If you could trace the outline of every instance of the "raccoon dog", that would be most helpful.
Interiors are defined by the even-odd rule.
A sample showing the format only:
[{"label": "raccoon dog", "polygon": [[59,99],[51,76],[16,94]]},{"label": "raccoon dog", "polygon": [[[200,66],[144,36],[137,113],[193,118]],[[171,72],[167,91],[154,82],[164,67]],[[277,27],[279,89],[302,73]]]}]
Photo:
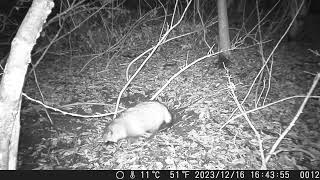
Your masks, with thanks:
[{"label": "raccoon dog", "polygon": [[166,106],[158,102],[152,101],[148,102],[144,102],[140,103],[133,107],[129,108],[123,112],[115,119],[111,123],[108,127],[106,132],[103,137],[104,142],[116,142],[121,139],[129,137],[134,137],[143,136],[148,137],[158,130],[163,123],[167,124],[171,122],[172,117]]}]

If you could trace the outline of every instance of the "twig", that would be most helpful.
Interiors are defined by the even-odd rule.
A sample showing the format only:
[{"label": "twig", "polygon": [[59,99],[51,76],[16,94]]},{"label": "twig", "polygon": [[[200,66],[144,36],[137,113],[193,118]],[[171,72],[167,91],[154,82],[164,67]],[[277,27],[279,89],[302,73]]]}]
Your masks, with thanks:
[{"label": "twig", "polygon": [[[225,123],[220,127],[220,131],[221,130],[228,124],[238,118],[244,116],[242,115],[252,113],[258,110],[263,109],[276,104],[281,102],[284,101],[296,98],[304,98],[307,96],[302,96],[296,95],[298,96],[293,96],[284,98],[274,102],[270,103],[269,104],[258,107],[251,110],[249,110],[243,113],[241,113],[231,118]],[[310,98],[316,98],[320,99],[320,96],[310,96]]]},{"label": "twig", "polygon": [[[170,27],[160,39],[156,45],[154,47],[148,56],[142,63],[135,73],[133,75],[128,81],[125,85],[120,92],[117,100],[115,112],[117,112],[119,104],[120,104],[120,99],[123,93],[132,81],[141,70],[143,67],[147,62],[159,46],[164,42],[171,31],[177,26],[179,25],[182,20],[186,12],[192,1],[189,1],[181,17],[176,24],[175,24],[171,26]],[[113,118],[117,117],[115,113]],[[178,2],[177,0],[176,2]],[[177,6],[177,3],[176,4]]]},{"label": "twig", "polygon": [[266,92],[266,96],[265,94],[264,99],[262,104],[263,106],[266,102],[269,92],[271,88],[271,80],[272,76],[273,64],[274,60],[273,56],[271,57],[270,70],[268,72],[268,86]]},{"label": "twig", "polygon": [[256,129],[250,120],[247,114],[243,112],[245,112],[245,111],[244,107],[240,104],[237,97],[235,93],[235,86],[231,80],[228,69],[225,67],[228,80],[229,86],[228,85],[232,97],[238,108],[243,115],[249,125],[254,132],[256,137],[258,141],[260,154],[262,162],[262,167],[266,167],[266,161],[265,161],[263,148],[262,141],[260,134]]},{"label": "twig", "polygon": [[[43,94],[39,85],[37,77],[35,70],[33,72],[37,88],[38,88],[41,98],[43,102],[45,101],[44,98]],[[52,126],[54,124],[46,108],[45,107],[45,112]]]},{"label": "twig", "polygon": [[295,13],[295,17],[292,20],[290,24],[282,36],[273,49],[268,57],[266,61],[260,69],[260,70],[255,78],[252,83],[245,97],[242,101],[241,104],[243,104],[246,100],[250,94],[253,87],[255,83],[259,77],[260,75],[263,71],[265,67],[273,55],[275,51],[278,47],[280,43],[288,32],[293,23],[296,18],[296,17],[298,14],[303,5],[303,4],[302,2],[296,14]]},{"label": "twig", "polygon": [[298,152],[302,152],[308,155],[313,159],[311,160],[315,160],[318,159],[315,155],[309,152],[308,151],[301,148],[296,148],[286,149],[282,148],[274,152],[275,155],[280,153],[283,152],[294,152],[294,151]]},{"label": "twig", "polygon": [[[255,83],[256,82],[260,75],[263,71],[265,67],[273,55],[275,51],[279,45],[282,40],[288,32],[293,23],[296,18],[298,14],[298,13],[302,7],[303,4],[301,4],[298,10],[288,27],[275,46],[271,52],[267,59],[263,65],[260,69],[260,70],[255,78],[252,83],[246,95],[242,101],[241,104],[242,105],[246,100],[249,96],[252,90]],[[237,107],[232,113],[230,116],[231,118],[237,110]],[[260,21],[263,21],[264,17],[263,19]],[[279,2],[278,0],[277,4]],[[271,12],[271,11],[272,10],[268,11]],[[268,14],[265,16],[266,17]]]},{"label": "twig", "polygon": [[[259,78],[256,89],[255,96],[255,107],[258,107],[259,102],[262,95],[264,91],[265,87],[265,79],[263,82],[263,89],[261,91],[259,96],[258,96],[260,88],[261,83],[263,78],[263,73],[261,73]],[[262,42],[263,37],[262,39],[261,24],[260,13],[259,8],[259,4],[258,0],[256,0],[256,7],[258,23],[258,28],[259,42]],[[264,54],[262,43],[259,43],[259,50],[262,62],[263,65],[265,63],[265,59]],[[266,68],[269,73],[268,67],[267,65]],[[269,80],[270,82],[270,79]],[[266,95],[267,97],[267,94]]]},{"label": "twig", "polygon": [[146,14],[142,17],[137,20],[129,29],[126,34],[121,37],[116,43],[107,49],[102,52],[97,54],[89,60],[88,61],[85,65],[81,68],[80,73],[87,67],[89,63],[93,61],[95,59],[107,53],[108,52],[110,52],[118,48],[119,45],[123,43],[130,34],[142,21],[145,17],[151,13],[151,10],[150,12]]},{"label": "twig", "polygon": [[[27,99],[31,101],[39,104],[43,106],[48,109],[58,112],[62,113],[64,115],[68,115],[76,117],[89,118],[95,118],[108,116],[113,114],[116,112],[107,113],[96,115],[81,115],[73,113],[68,113],[70,112],[63,111],[59,109],[49,106],[38,100],[36,100],[28,96],[27,94],[23,93],[22,94],[23,96],[27,98]],[[120,110],[119,112],[118,110],[118,113],[123,111],[124,110]]]},{"label": "twig", "polygon": [[59,29],[57,33],[56,33],[54,37],[50,42],[45,48],[45,49],[39,58],[33,66],[32,64],[32,68],[29,72],[27,76],[29,76],[35,69],[42,60],[51,46],[52,46],[54,42],[56,42],[57,39],[63,27],[63,23],[62,25],[60,20],[59,22]]},{"label": "twig", "polygon": [[[191,63],[187,65],[181,69],[175,74],[170,78],[169,79],[156,93],[152,96],[151,100],[155,99],[163,90],[164,89],[170,84],[170,82],[183,72],[187,69],[194,65],[195,64],[209,57],[215,56],[223,52],[223,51],[220,51],[218,52],[206,55],[200,58],[199,58]],[[225,51],[231,51],[236,49],[234,48],[226,50]]]},{"label": "twig", "polygon": [[[277,2],[268,12],[261,20],[261,21],[257,23],[259,23],[263,22],[267,17],[273,10],[277,5],[277,4],[282,1],[278,0]],[[243,39],[239,41],[241,41],[245,39],[249,36],[251,32],[255,30],[259,24],[256,24],[245,36],[240,39]],[[244,20],[244,15],[243,18]]]},{"label": "twig", "polygon": [[267,163],[268,161],[274,153],[276,149],[284,137],[285,137],[295,124],[295,123],[299,117],[301,113],[302,113],[305,106],[316,86],[320,78],[320,73],[318,73],[314,79],[313,83],[307,94],[307,95],[301,105],[295,116],[289,125],[276,141],[269,152],[265,160],[266,160]]},{"label": "twig", "polygon": [[318,50],[317,50],[307,49],[315,55],[318,56],[320,56],[320,54]]},{"label": "twig", "polygon": [[[80,103],[82,102],[77,102],[75,103],[67,104],[59,106],[62,108],[67,108],[75,106],[86,105],[93,105],[108,106],[112,104],[101,103],[89,102]],[[123,108],[122,106],[121,108]]]},{"label": "twig", "polygon": [[215,45],[209,46],[211,45],[207,42],[206,38],[207,32],[207,30],[204,23],[201,12],[200,13],[199,0],[197,0],[196,4],[197,3],[196,9],[201,23],[201,24],[203,28],[203,40],[209,49],[211,49],[209,48],[214,46]]},{"label": "twig", "polygon": [[[53,43],[58,41],[62,39],[68,35],[70,34],[77,29],[84,23],[87,21],[97,13],[105,7],[108,3],[105,4],[101,6],[101,7],[91,14],[85,19],[72,29],[68,32],[62,35],[56,39],[55,40]],[[33,54],[33,55],[37,54],[47,48],[48,47],[42,47],[44,48],[40,48],[34,53]],[[72,10],[71,8],[70,10]]]},{"label": "twig", "polygon": [[[153,50],[156,47],[154,46],[150,48],[149,49],[142,53],[129,63],[126,70],[126,78],[128,82],[130,78],[129,75],[129,70],[130,68],[133,64],[134,63],[139,59],[149,52]],[[173,40],[176,39],[192,34],[197,32],[197,30],[195,30],[195,31],[184,34],[170,38],[171,39],[167,39],[160,44],[161,45],[168,42]]]}]

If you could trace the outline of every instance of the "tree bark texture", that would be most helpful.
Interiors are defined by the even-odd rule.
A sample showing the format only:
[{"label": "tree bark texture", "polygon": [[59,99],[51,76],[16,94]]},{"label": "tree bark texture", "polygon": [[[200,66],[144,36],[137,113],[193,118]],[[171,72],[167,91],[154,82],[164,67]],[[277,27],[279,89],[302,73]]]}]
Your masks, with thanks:
[{"label": "tree bark texture", "polygon": [[54,5],[53,0],[33,0],[32,6],[30,8],[21,24],[17,33],[11,44],[11,50],[3,74],[0,85],[0,170],[11,169],[11,170],[16,169],[18,145],[20,129],[20,117],[21,95],[28,66],[31,60],[31,51],[36,42],[36,40],[39,36],[46,19]]}]

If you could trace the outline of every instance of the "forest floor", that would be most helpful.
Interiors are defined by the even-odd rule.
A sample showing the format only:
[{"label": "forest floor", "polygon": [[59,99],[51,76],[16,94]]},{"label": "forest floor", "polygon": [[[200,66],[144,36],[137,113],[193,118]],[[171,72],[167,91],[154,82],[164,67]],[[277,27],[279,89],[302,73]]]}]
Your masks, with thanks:
[{"label": "forest floor", "polygon": [[[192,66],[175,78],[156,99],[168,106],[174,117],[174,122],[172,126],[157,133],[150,139],[140,138],[133,144],[123,140],[115,144],[103,143],[100,139],[113,116],[97,118],[82,118],[69,116],[48,110],[53,123],[51,124],[42,106],[24,98],[22,105],[21,120],[22,125],[19,150],[19,169],[261,169],[261,158],[257,138],[247,122],[242,116],[229,123],[221,129],[237,106],[230,93],[228,77],[235,86],[235,92],[239,101],[243,100],[262,65],[258,45],[252,46],[248,43],[233,51],[231,60],[226,69],[217,64],[217,57],[206,58]],[[43,60],[36,69],[37,82],[32,74],[26,81],[24,91],[28,96],[38,100],[42,99],[38,89],[42,92],[45,104],[66,111],[84,115],[101,114],[114,111],[116,100],[126,81],[125,73],[127,66],[132,60],[157,42],[161,28],[161,23],[142,25],[133,30],[123,45],[116,51],[89,61],[96,53],[108,48],[103,27],[92,27],[78,32],[78,37],[73,41],[72,48],[60,43],[51,48]],[[270,80],[270,90],[266,93],[268,81],[265,81],[265,88],[258,105],[254,87],[243,106],[246,111],[287,97],[298,96],[249,113],[249,118],[261,136],[264,153],[268,153],[275,142],[291,122],[313,82],[314,74],[320,71],[320,58],[307,49],[320,48],[310,33],[305,33],[310,36],[299,42],[282,42],[272,56],[272,76]],[[130,107],[139,102],[146,101],[183,67],[197,59],[206,55],[208,50],[199,32],[164,44],[153,55],[125,92],[121,99],[121,107]],[[267,164],[268,169],[320,169],[320,106],[319,99],[311,98],[293,128],[281,142],[276,153]],[[172,33],[175,35],[192,31],[196,26],[184,22]],[[264,51],[267,56],[274,47],[275,41],[264,44]],[[130,69],[129,74],[133,74],[142,60],[138,60]],[[214,42],[215,29],[207,32],[213,36],[207,41]],[[319,84],[312,95],[320,95]]]}]

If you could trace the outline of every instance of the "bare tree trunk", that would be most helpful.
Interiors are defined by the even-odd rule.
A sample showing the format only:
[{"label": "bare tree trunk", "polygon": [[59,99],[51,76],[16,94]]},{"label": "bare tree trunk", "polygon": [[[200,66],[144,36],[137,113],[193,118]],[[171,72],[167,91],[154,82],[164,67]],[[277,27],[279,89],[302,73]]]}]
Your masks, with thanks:
[{"label": "bare tree trunk", "polygon": [[34,0],[16,35],[11,44],[11,49],[0,85],[0,170],[8,169],[12,170],[16,169],[19,137],[20,129],[20,117],[21,95],[27,69],[31,59],[31,51],[36,42],[37,37],[38,38],[46,19],[54,5],[53,0]]},{"label": "bare tree trunk", "polygon": [[[296,16],[296,17],[290,29],[288,35],[289,35],[289,39],[293,40],[297,38],[303,29],[305,17],[307,16],[309,8],[310,2],[306,2],[306,0],[291,0],[287,3],[290,3],[290,18],[292,19]],[[299,12],[299,7],[302,6],[300,9],[300,11]],[[296,15],[298,13],[297,17]]]},{"label": "bare tree trunk", "polygon": [[[230,49],[230,44],[229,29],[228,22],[227,9],[227,5],[225,0],[217,0],[218,13],[219,29],[219,44],[220,50],[225,50]],[[225,57],[229,58],[231,54],[230,51],[226,51],[222,53]]]}]

